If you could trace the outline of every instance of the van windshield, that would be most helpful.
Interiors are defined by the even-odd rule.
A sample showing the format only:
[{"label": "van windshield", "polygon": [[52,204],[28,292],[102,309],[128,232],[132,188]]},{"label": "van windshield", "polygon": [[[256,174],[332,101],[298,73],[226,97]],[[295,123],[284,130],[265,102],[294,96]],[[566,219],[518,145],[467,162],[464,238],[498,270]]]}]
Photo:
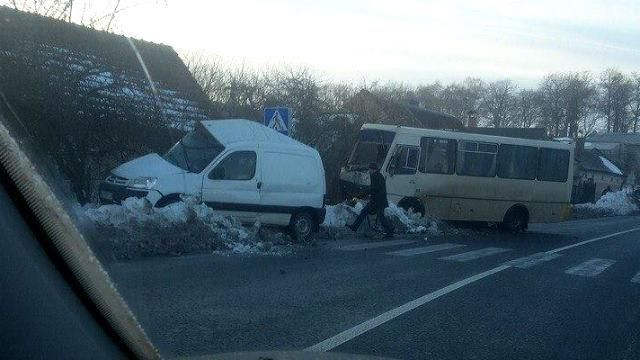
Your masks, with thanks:
[{"label": "van windshield", "polygon": [[359,136],[359,140],[356,144],[348,162],[348,168],[352,170],[366,169],[369,163],[375,162],[381,167],[384,161],[395,136],[395,133],[390,131],[376,130],[361,130]]},{"label": "van windshield", "polygon": [[164,159],[176,166],[193,173],[199,173],[216,157],[224,150],[224,146],[217,141],[202,125],[197,125],[195,129],[187,134],[164,155]]}]

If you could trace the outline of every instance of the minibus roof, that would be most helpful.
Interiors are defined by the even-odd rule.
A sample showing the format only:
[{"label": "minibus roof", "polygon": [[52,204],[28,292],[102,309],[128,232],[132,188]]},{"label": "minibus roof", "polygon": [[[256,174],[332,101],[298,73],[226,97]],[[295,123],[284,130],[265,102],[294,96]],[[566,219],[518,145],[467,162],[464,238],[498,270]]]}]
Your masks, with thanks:
[{"label": "minibus roof", "polygon": [[575,144],[568,144],[565,142],[515,138],[490,135],[486,135],[456,131],[417,128],[394,125],[376,124],[364,123],[360,129],[366,129],[392,131],[398,134],[439,137],[480,142],[492,142],[504,144],[530,146],[556,148],[559,149],[570,149],[575,148]]},{"label": "minibus roof", "polygon": [[209,120],[201,121],[201,123],[220,143],[226,147],[232,144],[243,143],[268,143],[285,145],[289,146],[309,148],[309,147],[291,138],[265,126],[257,122],[244,119],[225,119],[223,120]]}]

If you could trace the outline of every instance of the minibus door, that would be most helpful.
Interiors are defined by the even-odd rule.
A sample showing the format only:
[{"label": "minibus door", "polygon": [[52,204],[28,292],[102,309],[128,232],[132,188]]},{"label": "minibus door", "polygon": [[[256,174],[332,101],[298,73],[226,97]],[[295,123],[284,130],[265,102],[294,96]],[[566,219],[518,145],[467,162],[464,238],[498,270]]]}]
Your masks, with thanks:
[{"label": "minibus door", "polygon": [[406,145],[397,145],[390,161],[386,169],[387,174],[386,179],[387,193],[393,195],[403,197],[412,197],[416,195],[416,174],[419,161],[420,152],[418,146]]}]

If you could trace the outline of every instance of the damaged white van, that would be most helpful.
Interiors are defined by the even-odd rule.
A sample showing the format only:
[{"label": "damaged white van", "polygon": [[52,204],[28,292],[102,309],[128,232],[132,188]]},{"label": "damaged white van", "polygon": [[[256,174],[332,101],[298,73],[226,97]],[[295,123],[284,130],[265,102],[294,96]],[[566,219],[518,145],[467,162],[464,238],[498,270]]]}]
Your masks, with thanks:
[{"label": "damaged white van", "polygon": [[98,189],[101,203],[118,203],[129,197],[146,198],[153,206],[162,207],[180,200],[180,195],[197,196],[209,206],[225,214],[233,216],[246,223],[259,222],[272,225],[288,226],[296,238],[303,238],[317,230],[325,215],[324,204],[326,189],[324,168],[319,153],[314,149],[258,123],[247,120],[209,120],[200,122],[163,156],[154,153],[133,160],[116,167]]}]

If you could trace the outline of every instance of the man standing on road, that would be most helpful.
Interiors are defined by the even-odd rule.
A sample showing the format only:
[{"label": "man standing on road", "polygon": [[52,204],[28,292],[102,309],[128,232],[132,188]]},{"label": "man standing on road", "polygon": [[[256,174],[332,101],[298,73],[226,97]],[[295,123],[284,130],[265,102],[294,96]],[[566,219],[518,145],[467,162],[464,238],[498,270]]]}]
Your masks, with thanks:
[{"label": "man standing on road", "polygon": [[382,225],[385,231],[385,237],[393,237],[393,226],[385,216],[384,210],[388,207],[385,177],[380,173],[378,165],[374,163],[369,164],[370,184],[370,198],[369,202],[361,211],[355,222],[351,225],[346,226],[356,233],[365,217],[371,214],[376,214]]}]

